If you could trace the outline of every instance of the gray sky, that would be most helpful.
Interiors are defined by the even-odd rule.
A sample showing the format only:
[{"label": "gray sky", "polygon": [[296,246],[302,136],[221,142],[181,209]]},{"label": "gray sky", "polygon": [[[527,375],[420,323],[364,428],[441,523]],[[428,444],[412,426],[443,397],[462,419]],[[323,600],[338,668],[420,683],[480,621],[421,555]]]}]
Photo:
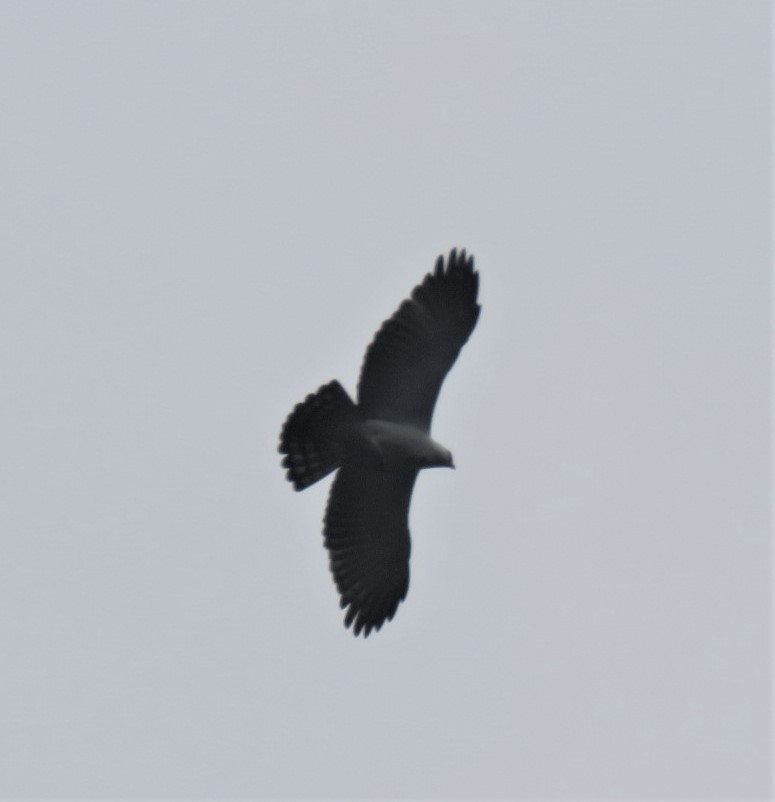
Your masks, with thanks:
[{"label": "gray sky", "polygon": [[[3,2],[0,32],[1,159],[0,464],[4,500],[0,508],[0,797],[209,797],[748,798],[767,796],[769,779],[768,300],[768,5],[765,1],[516,1],[483,3]],[[426,471],[414,491],[411,592],[394,620],[365,642],[344,630],[320,532],[328,481],[298,495],[284,479],[276,451],[280,425],[297,400],[334,377],[353,393],[363,352],[378,325],[453,244],[474,251],[482,281],[480,323],[441,393],[433,435],[454,453],[458,471]]]}]

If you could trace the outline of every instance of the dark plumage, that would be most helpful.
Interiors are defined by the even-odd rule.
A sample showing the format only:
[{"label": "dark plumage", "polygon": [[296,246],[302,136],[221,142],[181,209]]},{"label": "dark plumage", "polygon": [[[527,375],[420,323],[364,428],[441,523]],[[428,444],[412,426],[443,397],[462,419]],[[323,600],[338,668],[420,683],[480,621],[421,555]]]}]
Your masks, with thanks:
[{"label": "dark plumage", "polygon": [[331,489],[324,522],[325,545],[329,552],[331,569],[346,613],[345,624],[365,636],[391,618],[408,591],[410,543],[408,513],[411,495],[419,469],[437,466],[453,466],[451,453],[430,438],[431,417],[443,381],[475,326],[481,309],[477,302],[478,276],[471,256],[452,250],[446,262],[440,255],[433,270],[380,328],[367,349],[358,387],[357,406],[337,381],[331,381],[295,407],[282,428],[280,447],[288,478],[299,491],[339,468]]}]

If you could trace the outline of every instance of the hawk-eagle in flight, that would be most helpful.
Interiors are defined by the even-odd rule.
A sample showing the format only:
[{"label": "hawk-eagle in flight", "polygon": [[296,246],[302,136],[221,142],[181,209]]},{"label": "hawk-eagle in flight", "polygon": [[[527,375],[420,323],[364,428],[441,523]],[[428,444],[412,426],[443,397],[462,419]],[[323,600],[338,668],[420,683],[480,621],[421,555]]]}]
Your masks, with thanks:
[{"label": "hawk-eagle in flight", "polygon": [[295,407],[282,427],[280,447],[287,476],[297,490],[304,489],[338,468],[324,518],[324,541],[330,557],[330,567],[346,613],[345,625],[366,636],[392,618],[408,591],[410,544],[408,517],[411,494],[419,469],[438,466],[454,467],[451,453],[429,437],[433,411],[443,380],[475,327],[481,309],[477,302],[478,278],[472,257],[453,249],[445,263],[440,255],[433,270],[380,328],[365,354],[358,387],[358,404],[354,403],[337,380],[324,385]]}]

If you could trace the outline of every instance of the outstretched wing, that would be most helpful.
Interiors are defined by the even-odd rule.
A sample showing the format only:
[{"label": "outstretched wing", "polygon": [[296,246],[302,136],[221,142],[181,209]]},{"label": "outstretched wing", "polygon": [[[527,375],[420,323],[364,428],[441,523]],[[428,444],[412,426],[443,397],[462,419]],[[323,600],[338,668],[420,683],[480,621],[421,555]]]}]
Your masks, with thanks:
[{"label": "outstretched wing", "polygon": [[341,608],[348,608],[345,619],[345,626],[353,625],[355,636],[363,630],[365,636],[393,617],[400,602],[406,597],[409,581],[410,536],[408,526],[408,511],[417,470],[380,462],[378,457],[364,454],[354,456],[341,467],[333,482],[325,515],[324,530],[325,544],[329,553],[331,570],[341,597]]},{"label": "outstretched wing", "polygon": [[444,378],[476,325],[480,310],[477,300],[478,288],[478,274],[474,269],[473,257],[453,249],[445,265],[440,255],[434,269],[400,306],[391,318],[384,322],[366,352],[358,388],[359,406],[368,418],[377,418],[416,426],[429,432],[434,407]]}]

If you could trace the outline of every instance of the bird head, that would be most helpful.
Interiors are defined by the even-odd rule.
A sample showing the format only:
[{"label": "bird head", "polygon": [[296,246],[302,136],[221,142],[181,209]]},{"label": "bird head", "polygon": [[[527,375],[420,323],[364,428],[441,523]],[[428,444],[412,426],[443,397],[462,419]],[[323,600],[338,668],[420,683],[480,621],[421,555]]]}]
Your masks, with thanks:
[{"label": "bird head", "polygon": [[444,467],[455,468],[453,457],[450,451],[435,442],[431,441],[433,447],[424,456],[425,467]]}]

